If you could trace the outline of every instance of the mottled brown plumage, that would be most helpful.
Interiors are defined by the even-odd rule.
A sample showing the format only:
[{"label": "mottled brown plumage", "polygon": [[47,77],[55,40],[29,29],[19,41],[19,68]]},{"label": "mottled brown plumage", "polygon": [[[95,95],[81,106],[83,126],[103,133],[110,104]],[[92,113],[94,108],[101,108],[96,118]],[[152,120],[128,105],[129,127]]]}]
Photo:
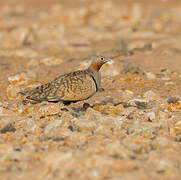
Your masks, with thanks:
[{"label": "mottled brown plumage", "polygon": [[56,78],[52,81],[46,84],[45,84],[33,89],[21,92],[20,93],[27,96],[25,98],[40,102],[43,101],[60,101],[67,102],[84,100],[89,98],[93,96],[99,88],[101,79],[100,73],[100,69],[103,64],[109,61],[109,59],[105,57],[101,56],[98,56],[94,57],[91,64],[88,69],[84,70],[81,70],[62,75]]}]

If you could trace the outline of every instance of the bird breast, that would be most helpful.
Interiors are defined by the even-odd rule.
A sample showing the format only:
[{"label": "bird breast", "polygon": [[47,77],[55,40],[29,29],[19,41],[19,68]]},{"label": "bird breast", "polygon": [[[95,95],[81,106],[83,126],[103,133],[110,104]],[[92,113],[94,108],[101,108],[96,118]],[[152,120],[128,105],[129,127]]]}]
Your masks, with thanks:
[{"label": "bird breast", "polygon": [[99,70],[98,73],[97,71],[94,75],[94,78],[96,82],[97,90],[99,89],[101,82],[101,74]]}]

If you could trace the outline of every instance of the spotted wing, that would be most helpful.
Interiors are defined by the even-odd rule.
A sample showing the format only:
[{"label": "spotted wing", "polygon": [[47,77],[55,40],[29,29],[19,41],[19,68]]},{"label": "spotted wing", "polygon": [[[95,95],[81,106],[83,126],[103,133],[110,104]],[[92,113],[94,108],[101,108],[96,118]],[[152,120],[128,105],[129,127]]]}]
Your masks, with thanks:
[{"label": "spotted wing", "polygon": [[46,84],[42,85],[38,87],[21,93],[22,94],[26,95],[26,98],[36,101],[40,101],[38,102],[45,101],[77,101],[86,99],[92,96],[96,91],[96,85],[93,78],[89,72],[87,71],[77,71],[75,72],[70,73],[58,77],[54,80]]},{"label": "spotted wing", "polygon": [[56,92],[54,91],[50,93],[49,94],[47,97],[48,101],[58,101],[56,100],[65,101],[77,101],[86,99],[92,96],[96,91],[96,85],[91,75],[86,71],[75,71],[77,72],[70,73],[63,76],[54,80],[54,86],[57,91]]},{"label": "spotted wing", "polygon": [[32,100],[41,102],[42,101],[46,101],[47,99],[47,97],[50,92],[53,93],[54,90],[55,92],[54,85],[53,87],[51,82],[46,84],[45,84],[29,90],[20,92],[20,94],[25,95],[27,99],[31,99]]}]

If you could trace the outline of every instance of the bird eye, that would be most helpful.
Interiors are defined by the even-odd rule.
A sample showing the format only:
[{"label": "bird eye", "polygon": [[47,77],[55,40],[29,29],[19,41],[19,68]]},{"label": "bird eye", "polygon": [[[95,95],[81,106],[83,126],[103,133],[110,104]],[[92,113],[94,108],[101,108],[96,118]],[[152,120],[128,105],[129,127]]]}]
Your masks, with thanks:
[{"label": "bird eye", "polygon": [[103,56],[102,58],[101,56],[101,60],[104,60]]}]

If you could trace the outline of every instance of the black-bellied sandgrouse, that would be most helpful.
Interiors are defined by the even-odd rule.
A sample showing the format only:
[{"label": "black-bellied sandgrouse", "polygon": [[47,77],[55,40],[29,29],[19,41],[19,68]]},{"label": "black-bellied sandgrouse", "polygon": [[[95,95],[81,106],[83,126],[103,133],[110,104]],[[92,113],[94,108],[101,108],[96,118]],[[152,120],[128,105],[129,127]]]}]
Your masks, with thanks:
[{"label": "black-bellied sandgrouse", "polygon": [[90,65],[87,69],[83,70],[81,70],[62,75],[56,78],[52,81],[48,83],[42,85],[30,90],[20,92],[20,94],[25,95],[26,95],[26,98],[32,100],[40,102],[45,101],[61,101],[66,102],[79,101],[87,99],[93,96],[98,90],[100,86],[101,80],[101,76],[100,71],[99,71],[102,65],[110,60],[110,59],[103,56],[94,56]]}]

